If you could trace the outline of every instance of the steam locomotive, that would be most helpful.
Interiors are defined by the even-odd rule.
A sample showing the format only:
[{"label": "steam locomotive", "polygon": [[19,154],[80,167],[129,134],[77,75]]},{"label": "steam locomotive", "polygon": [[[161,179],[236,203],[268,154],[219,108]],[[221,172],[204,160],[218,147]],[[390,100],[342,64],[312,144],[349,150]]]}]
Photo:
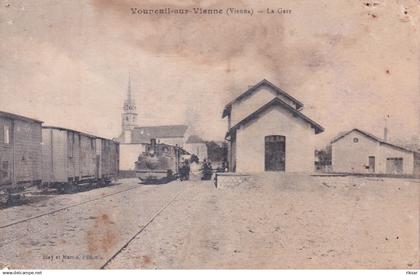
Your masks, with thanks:
[{"label": "steam locomotive", "polygon": [[138,159],[135,163],[136,176],[144,183],[149,183],[153,182],[164,183],[178,178],[182,162],[185,156],[189,154],[188,152],[178,146],[175,146],[161,143],[157,144],[155,139],[151,139],[151,144],[146,144],[144,152],[139,155]]}]

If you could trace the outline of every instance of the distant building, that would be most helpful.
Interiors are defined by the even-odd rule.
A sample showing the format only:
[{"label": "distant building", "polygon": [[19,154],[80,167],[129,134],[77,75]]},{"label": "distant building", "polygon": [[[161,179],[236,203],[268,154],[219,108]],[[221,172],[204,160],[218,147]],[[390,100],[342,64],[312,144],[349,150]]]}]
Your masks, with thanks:
[{"label": "distant building", "polygon": [[207,160],[208,158],[208,154],[206,142],[198,136],[196,135],[190,135],[185,144],[184,149],[190,153],[195,155],[198,156],[199,160],[202,161],[205,159]]},{"label": "distant building", "polygon": [[392,144],[386,141],[387,130],[384,131],[384,139],[381,139],[367,132],[355,128],[347,132],[340,134],[332,140],[332,168],[334,172],[362,173],[385,174],[413,174],[415,165],[415,152],[400,146]]},{"label": "distant building", "polygon": [[180,147],[184,147],[186,132],[189,126],[183,125],[167,125],[163,126],[154,126],[136,127],[132,130],[131,139],[131,143],[150,143],[150,139],[156,139],[156,143],[164,143],[170,145],[177,145]]},{"label": "distant building", "polygon": [[225,106],[222,117],[228,117],[228,130],[226,137],[229,143],[228,159],[230,171],[245,172],[279,171],[294,172],[309,172],[314,170],[314,135],[324,131],[322,126],[313,121],[302,113],[303,104],[270,82],[264,79],[243,93]]},{"label": "distant building", "polygon": [[137,116],[138,116],[135,101],[131,89],[131,82],[129,78],[127,96],[126,100],[124,101],[122,117],[122,131],[120,135],[116,140],[120,142],[120,170],[132,170],[136,167],[134,164],[138,157],[145,149],[145,144],[149,144],[151,139],[156,139],[156,143],[163,143],[171,145],[177,145],[181,147],[185,146],[186,136],[188,126],[184,125],[147,126],[143,127],[138,127]]}]

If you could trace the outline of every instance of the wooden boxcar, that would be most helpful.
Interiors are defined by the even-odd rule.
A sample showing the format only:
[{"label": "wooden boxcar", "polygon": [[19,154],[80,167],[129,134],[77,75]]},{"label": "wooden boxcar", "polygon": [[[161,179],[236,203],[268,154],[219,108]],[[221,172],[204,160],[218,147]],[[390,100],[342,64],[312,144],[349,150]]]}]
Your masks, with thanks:
[{"label": "wooden boxcar", "polygon": [[0,193],[8,198],[11,194],[22,191],[25,187],[41,183],[41,137],[42,121],[18,115],[0,111]]},{"label": "wooden boxcar", "polygon": [[119,170],[119,143],[115,142],[115,141],[103,138],[97,138],[96,140],[97,162],[98,160],[97,169],[98,169],[96,175],[102,184],[107,184],[112,181],[112,179],[117,177]]},{"label": "wooden boxcar", "polygon": [[108,183],[118,174],[119,145],[113,141],[77,131],[59,127],[46,126],[42,128],[42,156],[43,160],[42,167],[42,175],[44,187],[49,187],[56,188],[62,191],[71,192],[78,186],[87,184],[92,185],[97,183],[104,184]]}]

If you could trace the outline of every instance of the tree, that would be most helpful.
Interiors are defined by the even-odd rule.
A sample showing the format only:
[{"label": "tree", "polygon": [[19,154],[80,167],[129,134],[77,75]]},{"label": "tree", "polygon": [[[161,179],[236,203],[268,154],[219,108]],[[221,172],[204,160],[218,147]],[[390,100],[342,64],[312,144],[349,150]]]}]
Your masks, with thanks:
[{"label": "tree", "polygon": [[208,159],[211,162],[222,162],[227,161],[227,142],[217,143],[213,141],[208,141],[210,142],[206,142],[207,149]]},{"label": "tree", "polygon": [[324,166],[331,165],[332,154],[331,145],[327,145],[326,147],[320,150],[315,150],[315,154],[318,158],[318,163],[320,166]]}]

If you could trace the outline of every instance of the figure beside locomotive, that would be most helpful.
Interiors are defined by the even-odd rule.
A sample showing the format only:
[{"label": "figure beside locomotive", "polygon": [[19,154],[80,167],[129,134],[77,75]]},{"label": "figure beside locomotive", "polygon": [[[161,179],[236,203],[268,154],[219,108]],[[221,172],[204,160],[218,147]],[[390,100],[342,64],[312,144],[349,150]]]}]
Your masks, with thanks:
[{"label": "figure beside locomotive", "polygon": [[8,201],[17,197],[28,187],[33,186],[55,188],[65,192],[71,192],[86,184],[92,185],[96,184],[105,185],[118,175],[119,165],[119,144],[115,141],[64,128],[47,126],[42,126],[42,121],[10,113],[0,111],[0,196],[2,200]]},{"label": "figure beside locomotive", "polygon": [[[165,183],[179,178],[181,181],[190,179],[190,163],[198,165],[198,159],[195,155],[191,155],[184,149],[176,145],[175,146],[162,143],[157,143],[155,139],[151,139],[150,144],[146,144],[144,152],[139,155],[138,159],[135,163],[136,176],[142,181],[141,183]],[[205,161],[204,160],[203,166],[200,170],[200,179],[205,180],[211,180],[212,171],[211,164]]]}]

